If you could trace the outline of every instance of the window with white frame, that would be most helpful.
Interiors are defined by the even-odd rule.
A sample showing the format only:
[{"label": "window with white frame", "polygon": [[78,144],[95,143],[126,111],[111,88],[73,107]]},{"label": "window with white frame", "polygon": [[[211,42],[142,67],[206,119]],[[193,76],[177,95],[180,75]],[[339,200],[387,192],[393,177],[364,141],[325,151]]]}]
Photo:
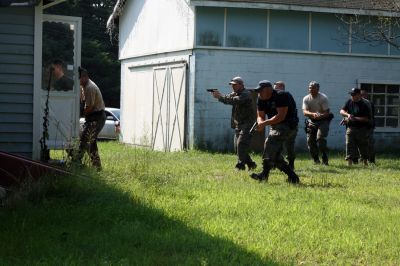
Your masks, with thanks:
[{"label": "window with white frame", "polygon": [[375,123],[376,127],[385,128],[400,128],[400,85],[390,84],[381,84],[365,83],[361,83],[361,89],[368,91],[369,96],[369,100],[374,104],[375,110]]}]

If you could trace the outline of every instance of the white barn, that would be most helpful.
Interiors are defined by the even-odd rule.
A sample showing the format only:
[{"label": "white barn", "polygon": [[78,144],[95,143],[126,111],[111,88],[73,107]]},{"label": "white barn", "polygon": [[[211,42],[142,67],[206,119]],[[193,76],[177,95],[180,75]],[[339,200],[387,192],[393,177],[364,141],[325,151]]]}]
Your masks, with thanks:
[{"label": "white barn", "polygon": [[[321,92],[327,94],[330,100],[331,110],[335,115],[328,139],[329,148],[344,149],[344,128],[340,125],[339,110],[348,97],[347,90],[357,86],[367,88],[376,106],[377,127],[375,132],[379,149],[400,141],[399,105],[400,81],[400,51],[385,43],[372,44],[355,42],[347,33],[351,26],[346,27],[338,18],[337,14],[382,15],[392,16],[385,6],[380,11],[372,1],[356,1],[246,0],[215,1],[189,0],[119,0],[108,22],[109,29],[119,26],[119,58],[121,62],[121,120],[122,142],[132,144],[149,146],[154,149],[169,151],[197,147],[213,150],[231,150],[233,140],[230,128],[230,108],[218,102],[206,92],[206,88],[217,88],[226,93],[231,92],[227,82],[234,76],[241,76],[245,81],[246,88],[253,88],[262,79],[285,81],[287,89],[295,98],[300,114],[302,99],[308,92],[307,87],[310,80],[317,80],[321,85]],[[298,148],[306,149],[306,135],[300,128],[297,140]]]}]

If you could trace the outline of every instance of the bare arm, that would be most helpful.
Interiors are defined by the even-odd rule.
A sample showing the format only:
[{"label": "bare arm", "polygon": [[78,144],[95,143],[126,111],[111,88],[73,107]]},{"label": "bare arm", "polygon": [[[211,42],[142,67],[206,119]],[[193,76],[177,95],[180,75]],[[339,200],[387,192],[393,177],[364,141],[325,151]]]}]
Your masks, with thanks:
[{"label": "bare arm", "polygon": [[329,109],[326,110],[321,113],[310,112],[310,111],[303,109],[303,112],[304,116],[309,117],[311,119],[315,120],[319,120],[324,119],[328,117],[330,112],[329,113]]},{"label": "bare arm", "polygon": [[257,121],[258,123],[257,130],[260,131],[265,127],[268,125],[273,125],[277,124],[281,122],[285,119],[288,109],[288,107],[286,106],[284,107],[278,107],[277,110],[277,114],[269,119],[265,120],[265,113],[262,111],[258,111],[257,114]]},{"label": "bare arm", "polygon": [[355,117],[343,109],[342,110],[341,108],[340,113],[343,117],[345,117],[351,121],[369,122],[367,121],[369,121],[369,117],[368,116],[360,117]]}]

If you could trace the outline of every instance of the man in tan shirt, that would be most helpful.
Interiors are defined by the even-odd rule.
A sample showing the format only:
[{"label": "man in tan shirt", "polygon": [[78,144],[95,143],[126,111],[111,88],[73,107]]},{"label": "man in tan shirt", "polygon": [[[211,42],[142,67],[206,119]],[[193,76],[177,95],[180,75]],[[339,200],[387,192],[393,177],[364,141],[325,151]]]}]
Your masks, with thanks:
[{"label": "man in tan shirt", "polygon": [[106,120],[105,107],[102,96],[100,90],[96,84],[89,78],[87,70],[79,67],[79,74],[80,84],[83,90],[85,104],[83,112],[85,117],[85,122],[83,126],[83,130],[81,134],[78,158],[80,163],[84,153],[88,152],[93,166],[94,166],[99,170],[101,170],[101,162],[98,151],[97,142],[97,136],[104,126]]}]

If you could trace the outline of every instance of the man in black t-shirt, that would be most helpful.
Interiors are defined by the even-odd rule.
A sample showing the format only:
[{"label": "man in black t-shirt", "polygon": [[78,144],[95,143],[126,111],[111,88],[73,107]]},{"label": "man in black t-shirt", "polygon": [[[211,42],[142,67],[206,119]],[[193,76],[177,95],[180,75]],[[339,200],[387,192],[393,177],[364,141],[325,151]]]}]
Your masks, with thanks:
[{"label": "man in black t-shirt", "polygon": [[[296,106],[291,103],[289,94],[284,91],[277,91],[272,88],[272,84],[267,80],[259,81],[259,86],[254,90],[258,92],[257,111],[257,130],[261,132],[263,128],[268,125],[270,126],[269,134],[264,144],[263,161],[263,171],[258,174],[254,173],[250,176],[254,179],[261,181],[267,181],[271,169],[275,167],[288,175],[288,181],[291,183],[299,183],[299,178],[295,172],[291,169],[281,154],[284,143],[292,132],[297,129],[298,120]],[[268,119],[265,119],[267,115]]]},{"label": "man in black t-shirt", "polygon": [[371,109],[369,105],[362,99],[361,94],[361,90],[358,88],[354,88],[348,93],[351,95],[351,99],[347,100],[345,104],[340,111],[340,113],[345,119],[344,123],[346,124],[346,158],[348,165],[352,165],[353,161],[356,161],[358,157],[358,151],[364,164],[364,165],[368,165],[368,146],[369,124]]},{"label": "man in black t-shirt", "polygon": [[53,85],[55,91],[71,91],[73,90],[74,82],[71,78],[67,77],[64,73],[64,62],[58,59],[55,59],[52,63],[51,65],[53,69],[54,73],[54,75],[56,79]]}]

